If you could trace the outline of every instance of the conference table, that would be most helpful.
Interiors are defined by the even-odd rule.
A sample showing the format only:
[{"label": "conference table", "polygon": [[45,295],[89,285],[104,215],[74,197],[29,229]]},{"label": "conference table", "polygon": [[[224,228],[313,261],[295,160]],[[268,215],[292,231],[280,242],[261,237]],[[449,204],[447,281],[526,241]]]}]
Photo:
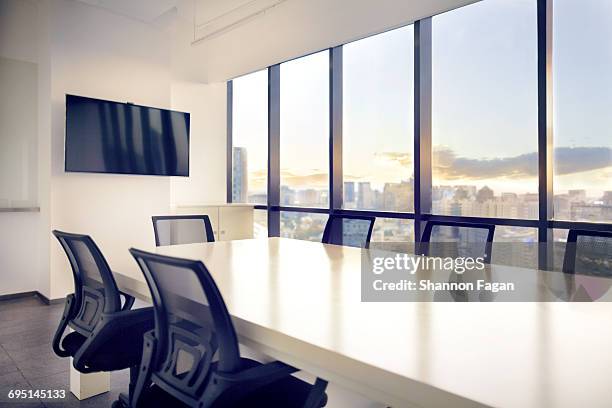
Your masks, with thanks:
[{"label": "conference table", "polygon": [[[361,249],[282,238],[269,238],[145,248],[160,254],[203,261],[213,276],[224,298],[242,344],[273,359],[277,359],[372,400],[394,407],[515,407],[528,408],[585,406],[591,408],[612,406],[612,303],[524,302],[475,303],[421,302],[361,302],[361,269],[362,253]],[[150,295],[141,272],[134,262],[134,270],[114,272],[119,288],[141,300],[150,301]],[[538,277],[549,272],[491,265],[493,273],[529,274]]]}]

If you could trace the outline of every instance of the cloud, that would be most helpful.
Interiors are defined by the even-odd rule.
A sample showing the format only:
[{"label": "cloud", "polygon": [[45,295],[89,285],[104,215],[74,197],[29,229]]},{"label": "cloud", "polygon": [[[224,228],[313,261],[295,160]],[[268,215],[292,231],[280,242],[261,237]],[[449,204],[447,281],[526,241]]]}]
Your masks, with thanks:
[{"label": "cloud", "polygon": [[473,159],[462,157],[457,157],[453,151],[445,147],[441,147],[434,150],[433,157],[434,172],[437,176],[448,180],[461,179],[487,179],[504,177],[517,179],[533,177],[537,176],[538,168],[538,160],[537,153],[529,153],[512,157],[488,159]]},{"label": "cloud", "polygon": [[328,173],[323,171],[319,169],[312,169],[311,173],[305,174],[297,174],[290,171],[286,169],[281,169],[281,174],[282,184],[295,187],[314,186],[327,186],[329,182],[329,178]]},{"label": "cloud", "polygon": [[554,153],[555,155],[555,172],[559,175],[564,175],[595,170],[602,169],[612,166],[612,148],[606,147],[578,147],[568,148],[556,148]]},{"label": "cloud", "polygon": [[[457,157],[453,151],[446,147],[434,148],[433,159],[434,170],[437,176],[448,180],[461,179],[468,179],[479,180],[497,178],[519,179],[537,177],[538,173],[538,154],[534,152],[510,157],[487,159],[473,159],[462,157]],[[559,147],[554,150],[555,160],[555,174],[564,175],[602,169],[612,166],[612,149],[605,147]]]},{"label": "cloud", "polygon": [[[520,179],[538,177],[538,156],[536,152],[509,157],[473,159],[459,156],[451,149],[445,146],[435,146],[433,150],[433,166],[436,177],[448,180],[466,179],[481,180],[497,178]],[[612,167],[612,148],[606,147],[559,147],[554,149],[555,167],[555,175],[567,175],[596,170],[602,170],[602,174],[610,174]],[[284,184],[295,187],[304,186],[328,186],[328,172],[320,169],[313,169],[308,173],[299,174],[286,169],[280,169]],[[411,153],[401,152],[375,152],[376,159],[398,164],[405,168],[410,169],[413,164],[413,158]],[[266,171],[255,172],[257,180],[264,184],[266,177]],[[357,180],[361,177],[345,174],[345,180]]]},{"label": "cloud", "polygon": [[412,160],[412,154],[405,152],[375,152],[375,159],[386,162],[396,163],[404,167],[408,167],[412,166],[413,161]]}]

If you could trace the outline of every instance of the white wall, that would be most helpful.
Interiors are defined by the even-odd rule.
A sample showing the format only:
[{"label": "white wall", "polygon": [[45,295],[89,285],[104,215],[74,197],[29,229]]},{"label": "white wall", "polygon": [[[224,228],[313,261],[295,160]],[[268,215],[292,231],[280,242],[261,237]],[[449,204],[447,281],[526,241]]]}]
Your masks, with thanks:
[{"label": "white wall", "polygon": [[[219,202],[225,199],[225,84],[173,83],[171,72],[171,34],[135,20],[78,2],[66,0],[0,0],[0,56],[37,64],[38,113],[34,105],[34,121],[38,129],[38,201],[41,211],[35,214],[0,213],[0,295],[35,290],[52,299],[60,298],[74,289],[66,256],[50,233],[55,228],[92,235],[115,270],[137,270],[128,252],[128,247],[150,248],[154,243],[150,217],[154,214],[169,213],[171,203]],[[192,150],[191,175],[190,179],[147,176],[106,175],[65,173],[63,169],[64,155],[65,93],[77,94],[147,105],[188,111],[192,114],[191,143]]]},{"label": "white wall", "polygon": [[[225,84],[218,82],[292,58],[412,22],[416,19],[469,3],[474,0],[379,0],[292,0],[229,32],[194,46],[190,45],[191,26],[185,24],[184,14],[179,9],[177,27],[164,31],[141,22],[72,0],[0,0],[0,56],[38,64],[38,198],[41,214],[4,214],[0,216],[0,276],[2,283],[0,294],[26,290],[38,290],[50,298],[61,298],[72,289],[72,282],[65,256],[49,232],[55,228],[91,234],[101,247],[115,270],[134,267],[127,250],[131,246],[147,247],[153,244],[150,215],[167,212],[174,205],[225,200]],[[66,92],[188,111],[192,113],[191,159],[191,178],[173,179],[163,177],[69,174],[63,172],[64,98]],[[28,257],[14,248],[28,246],[28,240],[13,239],[5,232],[17,227],[24,237],[31,236],[34,243]],[[21,283],[8,287],[6,283],[20,279],[24,271],[35,271]],[[209,80],[207,85],[184,82]]]},{"label": "white wall", "polygon": [[[2,67],[0,71],[0,140],[2,176],[0,180],[0,194],[5,200],[0,206],[15,205],[38,205],[37,132],[37,93],[38,34],[36,21],[38,17],[37,2],[26,0],[0,0],[0,59]],[[40,261],[40,233],[42,218],[40,213],[0,213],[0,295],[37,290],[42,272]]]},{"label": "white wall", "polygon": [[10,294],[35,291],[38,287],[40,276],[40,272],[38,260],[39,252],[39,247],[37,238],[39,229],[40,214],[34,213],[0,213],[0,296]]},{"label": "white wall", "polygon": [[191,113],[190,132],[190,177],[173,177],[171,183],[171,206],[190,205],[201,203],[226,203],[226,83],[208,84],[198,84],[181,82],[172,84],[172,109]]},{"label": "white wall", "polygon": [[0,190],[0,207],[37,207],[37,181],[38,177],[37,164],[37,125],[38,93],[37,84],[38,76],[36,63],[0,57],[0,125]]},{"label": "white wall", "polygon": [[0,0],[0,52],[3,57],[36,63],[38,60],[38,32],[36,23],[38,10],[37,1],[33,0]]},{"label": "white wall", "polygon": [[[65,93],[75,94],[165,108],[171,105],[170,51],[168,38],[164,33],[145,24],[76,2],[60,0],[54,2],[50,13],[51,23],[51,133],[50,228],[89,234],[93,237],[115,271],[132,270],[135,264],[128,251],[131,246],[147,248],[154,244],[150,215],[168,213],[170,203],[170,179],[166,177],[65,173],[63,169],[64,155]],[[49,296],[53,298],[63,297],[74,289],[67,259],[59,245],[53,242],[51,248]]]}]

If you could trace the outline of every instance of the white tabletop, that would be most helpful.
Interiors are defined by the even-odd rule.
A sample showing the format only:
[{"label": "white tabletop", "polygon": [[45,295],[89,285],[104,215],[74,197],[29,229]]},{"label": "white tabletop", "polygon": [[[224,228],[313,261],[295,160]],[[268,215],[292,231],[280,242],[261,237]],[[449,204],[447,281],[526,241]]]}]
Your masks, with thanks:
[{"label": "white tabletop", "polygon": [[[360,249],[279,238],[272,238],[162,247],[155,249],[158,253],[203,261],[214,277],[232,316],[241,341],[273,357],[395,407],[463,407],[482,406],[534,408],[551,407],[612,407],[612,303],[361,303],[361,253]],[[143,276],[134,263],[134,270],[122,271],[117,278],[120,288],[141,298],[149,298]],[[499,272],[512,267],[492,267]]]}]

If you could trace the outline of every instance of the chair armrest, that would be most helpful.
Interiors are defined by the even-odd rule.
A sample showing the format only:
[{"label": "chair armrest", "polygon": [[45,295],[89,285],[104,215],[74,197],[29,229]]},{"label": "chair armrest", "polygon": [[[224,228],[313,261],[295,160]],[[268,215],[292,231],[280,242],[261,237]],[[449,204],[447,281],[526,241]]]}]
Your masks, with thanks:
[{"label": "chair armrest", "polygon": [[[297,368],[288,365],[279,361],[275,361],[245,370],[233,376],[230,381],[237,381],[238,383],[247,387],[252,386],[251,391],[287,377],[293,373],[299,371]],[[311,389],[305,402],[302,408],[319,408],[327,402],[327,397],[325,393],[328,382],[320,378],[317,378]]]},{"label": "chair armrest", "polygon": [[65,307],[58,327],[53,338],[52,347],[57,356],[67,357],[71,354],[61,348],[61,341],[66,328],[70,320],[74,317],[75,303],[76,299],[74,294],[69,294],[66,298]]},{"label": "chair armrest", "polygon": [[311,389],[305,402],[303,408],[319,408],[325,405],[327,401],[327,397],[325,393],[328,381],[322,379],[317,377],[317,378]]},{"label": "chair armrest", "polygon": [[272,362],[260,365],[235,373],[231,373],[217,372],[217,377],[221,380],[226,381],[229,383],[238,383],[246,385],[251,384],[256,384],[257,388],[261,386],[266,385],[279,380],[299,371],[297,368],[288,365],[279,361]]},{"label": "chair armrest", "polygon": [[236,373],[231,373],[218,371],[213,374],[212,379],[209,384],[212,384],[203,395],[199,402],[200,406],[207,407],[214,403],[220,403],[217,398],[222,398],[224,404],[230,406],[237,401],[256,390],[288,376],[299,370],[281,362],[276,361],[266,364],[259,365]]},{"label": "chair armrest", "polygon": [[135,298],[132,296],[126,293],[122,292],[119,293],[125,298],[125,301],[121,309],[122,311],[126,311],[131,309],[135,301]]}]

